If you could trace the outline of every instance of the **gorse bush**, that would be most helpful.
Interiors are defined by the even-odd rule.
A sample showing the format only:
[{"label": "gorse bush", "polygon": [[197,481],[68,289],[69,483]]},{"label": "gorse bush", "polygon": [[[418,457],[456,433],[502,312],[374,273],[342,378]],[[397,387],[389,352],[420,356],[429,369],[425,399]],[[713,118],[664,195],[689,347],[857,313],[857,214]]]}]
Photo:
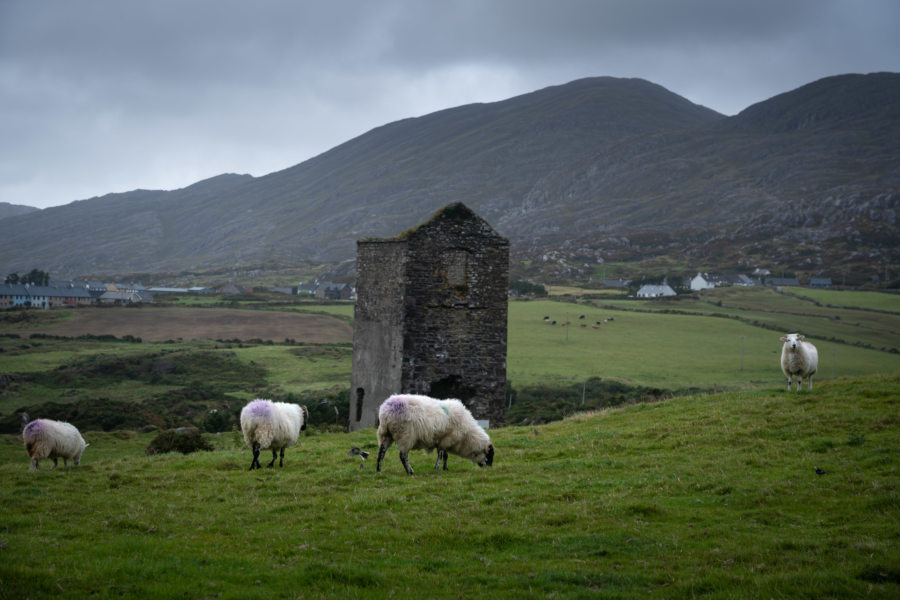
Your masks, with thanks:
[{"label": "gorse bush", "polygon": [[[541,423],[559,420],[576,413],[617,406],[628,403],[647,401],[655,401],[676,395],[672,392],[650,387],[630,385],[617,381],[593,377],[581,383],[564,386],[544,385],[530,385],[517,390],[508,382],[508,392],[511,404],[507,411],[507,423],[511,425]],[[677,394],[695,393],[699,390],[685,390]]]},{"label": "gorse bush", "polygon": [[203,436],[200,431],[195,428],[186,428],[179,430],[168,430],[162,432],[150,442],[145,452],[148,455],[164,454],[170,452],[178,452],[182,454],[187,454],[199,451],[212,451],[212,447]]}]

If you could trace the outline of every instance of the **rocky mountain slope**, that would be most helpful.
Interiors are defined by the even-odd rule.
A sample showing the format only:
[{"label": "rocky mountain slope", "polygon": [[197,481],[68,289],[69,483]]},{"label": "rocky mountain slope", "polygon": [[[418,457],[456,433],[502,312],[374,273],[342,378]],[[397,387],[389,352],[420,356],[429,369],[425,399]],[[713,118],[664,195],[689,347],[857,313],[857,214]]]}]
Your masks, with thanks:
[{"label": "rocky mountain slope", "polygon": [[900,74],[881,73],[829,77],[750,107],[735,117],[725,117],[641,79],[588,78],[494,103],[463,106],[379,127],[294,167],[262,177],[222,175],[176,191],[137,191],[74,202],[65,206],[0,219],[0,272],[37,268],[62,275],[196,270],[277,261],[333,261],[354,258],[357,238],[391,236],[421,222],[444,204],[464,202],[510,239],[515,260],[562,256],[585,271],[600,261],[637,260],[673,254],[690,264],[756,265],[829,274],[842,269],[865,277],[899,261],[896,213],[900,202]]},{"label": "rocky mountain slope", "polygon": [[0,219],[25,214],[39,210],[38,208],[22,205],[16,205],[5,202],[0,202]]}]

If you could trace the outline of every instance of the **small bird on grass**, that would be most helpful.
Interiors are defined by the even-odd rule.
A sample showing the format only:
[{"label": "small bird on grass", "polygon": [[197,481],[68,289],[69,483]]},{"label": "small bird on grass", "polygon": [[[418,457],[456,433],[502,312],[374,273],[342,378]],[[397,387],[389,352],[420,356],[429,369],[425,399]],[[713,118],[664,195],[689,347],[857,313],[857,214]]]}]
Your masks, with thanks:
[{"label": "small bird on grass", "polygon": [[364,468],[364,464],[365,459],[369,456],[369,452],[363,451],[357,446],[352,446],[348,454],[351,456],[359,455],[363,462],[360,465],[360,469]]},{"label": "small bird on grass", "polygon": [[360,455],[363,461],[369,456],[369,452],[363,451],[357,446],[352,446],[349,452],[349,456]]},{"label": "small bird on grass", "polygon": [[830,473],[826,471],[821,469],[817,466],[815,468],[815,473],[820,476],[826,474]]}]

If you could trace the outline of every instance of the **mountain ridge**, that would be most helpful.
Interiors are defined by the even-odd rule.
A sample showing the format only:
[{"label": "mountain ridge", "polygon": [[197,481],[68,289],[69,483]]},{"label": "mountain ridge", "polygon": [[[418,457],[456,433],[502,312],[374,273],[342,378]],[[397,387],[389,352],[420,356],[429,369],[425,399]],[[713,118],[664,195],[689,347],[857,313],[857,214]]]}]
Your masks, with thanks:
[{"label": "mountain ridge", "polygon": [[[8,272],[39,268],[57,274],[153,272],[191,270],[274,261],[336,261],[354,258],[357,238],[392,236],[422,221],[443,205],[462,200],[510,240],[514,260],[535,259],[552,252],[580,258],[585,265],[678,253],[698,262],[723,261],[738,265],[762,260],[791,269],[854,268],[869,261],[891,264],[897,261],[896,214],[900,197],[900,74],[881,73],[828,77],[754,105],[730,118],[693,103],[657,85],[640,79],[586,78],[493,103],[465,105],[382,125],[295,166],[259,177],[226,173],[174,191],[139,190],[95,198],[0,220],[0,265]],[[72,246],[88,232],[90,244]],[[28,238],[29,255],[17,253]]]}]

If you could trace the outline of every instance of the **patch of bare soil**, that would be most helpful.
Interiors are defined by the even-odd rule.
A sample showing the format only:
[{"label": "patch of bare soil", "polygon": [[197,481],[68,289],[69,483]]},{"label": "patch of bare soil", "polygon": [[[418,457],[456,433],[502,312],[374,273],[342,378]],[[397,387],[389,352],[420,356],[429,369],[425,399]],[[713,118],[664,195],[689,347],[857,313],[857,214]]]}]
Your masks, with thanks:
[{"label": "patch of bare soil", "polygon": [[116,308],[77,308],[72,319],[39,327],[9,330],[25,337],[33,333],[72,337],[89,334],[123,336],[130,335],[148,341],[207,339],[258,339],[279,342],[289,338],[302,343],[348,343],[352,341],[352,326],[346,322],[329,316],[269,311],[209,308]]}]

